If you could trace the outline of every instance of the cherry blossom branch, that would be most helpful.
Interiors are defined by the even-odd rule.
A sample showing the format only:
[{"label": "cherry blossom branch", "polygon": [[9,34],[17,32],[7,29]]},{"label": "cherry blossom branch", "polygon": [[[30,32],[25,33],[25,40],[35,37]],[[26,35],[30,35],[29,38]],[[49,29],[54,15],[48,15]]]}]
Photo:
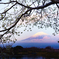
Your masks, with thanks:
[{"label": "cherry blossom branch", "polygon": [[[27,10],[27,11],[21,15],[21,16],[17,18],[17,20],[10,28],[3,30],[0,31],[1,32],[7,31],[5,33],[1,35],[1,39],[7,32],[8,34],[8,31],[12,28],[16,26],[16,25],[22,17],[23,16],[28,13],[28,12],[33,10],[36,9],[42,9],[49,6],[53,4],[56,4],[56,2],[50,2],[41,6],[35,7],[31,7],[23,5],[23,4],[16,1],[9,1],[11,2],[4,3],[0,3],[1,4],[9,4],[13,2],[16,3],[10,7],[10,8],[0,14],[7,14],[5,13],[11,9],[11,8],[17,4],[18,4],[28,9]],[[58,1],[57,3],[59,3]],[[1,20],[2,20],[2,19],[1,18]]]}]

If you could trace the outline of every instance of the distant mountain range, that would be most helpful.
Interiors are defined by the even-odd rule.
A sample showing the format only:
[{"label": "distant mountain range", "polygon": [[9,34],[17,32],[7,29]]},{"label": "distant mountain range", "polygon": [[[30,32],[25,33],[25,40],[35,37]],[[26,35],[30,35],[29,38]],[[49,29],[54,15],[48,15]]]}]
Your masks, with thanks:
[{"label": "distant mountain range", "polygon": [[51,42],[49,43],[53,42],[51,43],[56,42],[57,42],[58,37],[51,35],[49,35],[43,32],[39,32],[37,33],[32,36],[21,41],[19,42],[26,42],[39,43],[48,43]]},{"label": "distant mountain range", "polygon": [[57,36],[49,35],[43,32],[39,32],[30,37],[22,40],[21,41],[17,41],[13,46],[15,46],[19,45],[25,48],[28,47],[36,47],[45,48],[46,46],[50,46],[54,48],[57,48],[58,50],[59,46],[59,42],[58,44],[59,36]]}]

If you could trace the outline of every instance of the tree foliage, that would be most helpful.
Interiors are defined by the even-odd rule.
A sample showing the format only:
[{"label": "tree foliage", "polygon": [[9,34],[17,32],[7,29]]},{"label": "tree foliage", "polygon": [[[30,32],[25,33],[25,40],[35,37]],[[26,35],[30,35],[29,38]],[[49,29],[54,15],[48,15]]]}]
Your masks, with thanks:
[{"label": "tree foliage", "polygon": [[[53,35],[58,34],[59,30],[59,11],[58,10],[59,6],[58,5],[59,1],[57,0],[51,1],[53,0],[7,0],[5,1],[1,0],[0,2],[0,6],[2,6],[3,6],[3,8],[1,7],[0,10],[1,10],[0,13],[0,42],[3,43],[9,42],[7,43],[12,42],[14,42],[14,44],[16,40],[14,35],[16,35],[21,36],[19,35],[23,33],[23,32],[18,30],[19,27],[19,29],[24,27],[24,31],[26,31],[28,27],[29,26],[30,26],[29,29],[31,32],[31,25],[33,27],[35,25],[39,28],[45,28],[43,27],[47,28],[50,27],[54,29],[55,31],[56,32],[52,34],[55,34]],[[11,39],[12,37],[13,39],[14,40]]]},{"label": "tree foliage", "polygon": [[17,46],[15,47],[14,48],[15,51],[20,49],[20,50],[24,48],[21,46]]}]

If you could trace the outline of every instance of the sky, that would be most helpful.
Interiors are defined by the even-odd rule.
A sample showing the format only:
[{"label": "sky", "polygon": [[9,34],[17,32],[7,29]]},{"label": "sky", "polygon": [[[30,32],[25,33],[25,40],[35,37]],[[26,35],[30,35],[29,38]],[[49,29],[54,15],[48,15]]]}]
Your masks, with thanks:
[{"label": "sky", "polygon": [[[49,28],[38,29],[38,27],[34,26],[34,28],[31,28],[32,29],[32,31],[25,31],[20,36],[15,36],[16,39],[17,39],[16,43],[14,45],[18,45],[18,44],[21,45],[22,43],[24,43],[23,46],[24,47],[24,45],[28,47],[27,44],[25,44],[25,43],[47,43],[48,44],[48,43],[54,44],[55,43],[55,44],[58,43],[58,40],[59,40],[59,35],[53,36],[52,33],[54,33],[54,30],[52,28],[49,27]],[[3,7],[0,7],[2,9],[6,6],[0,5],[0,6],[3,6]],[[19,31],[22,31],[22,28],[21,29],[19,29]],[[43,48],[44,44],[43,45],[41,44],[40,45],[42,45]],[[8,0],[5,0],[5,2]],[[0,11],[1,12],[4,10]],[[34,44],[33,46],[35,46]],[[4,1],[4,0],[1,0]],[[38,46],[38,45],[35,45]],[[29,44],[28,44],[30,46]],[[21,43],[21,44],[20,43]],[[45,45],[46,46],[46,45]],[[40,47],[41,47],[41,46]],[[58,47],[58,46],[57,46]]]}]

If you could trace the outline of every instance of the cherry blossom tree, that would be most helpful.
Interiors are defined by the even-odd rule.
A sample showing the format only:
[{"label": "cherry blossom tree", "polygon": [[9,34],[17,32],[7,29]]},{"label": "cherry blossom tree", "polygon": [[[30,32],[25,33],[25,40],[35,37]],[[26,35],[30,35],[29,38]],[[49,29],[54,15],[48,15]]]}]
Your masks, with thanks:
[{"label": "cherry blossom tree", "polygon": [[[50,27],[54,29],[55,30],[55,34],[54,32],[53,35],[58,34],[59,30],[59,5],[58,7],[59,0],[10,0],[6,1],[0,0],[0,7],[1,5],[0,12],[0,42],[2,43],[11,42],[15,42],[16,40],[15,36],[13,35],[18,35],[18,36],[24,32],[18,31],[19,28],[25,27],[24,31],[28,30],[26,29],[28,26],[28,25],[33,27],[34,26],[36,25],[38,28],[46,28]],[[31,27],[29,29],[31,32]],[[13,36],[13,41],[12,39]]]}]

